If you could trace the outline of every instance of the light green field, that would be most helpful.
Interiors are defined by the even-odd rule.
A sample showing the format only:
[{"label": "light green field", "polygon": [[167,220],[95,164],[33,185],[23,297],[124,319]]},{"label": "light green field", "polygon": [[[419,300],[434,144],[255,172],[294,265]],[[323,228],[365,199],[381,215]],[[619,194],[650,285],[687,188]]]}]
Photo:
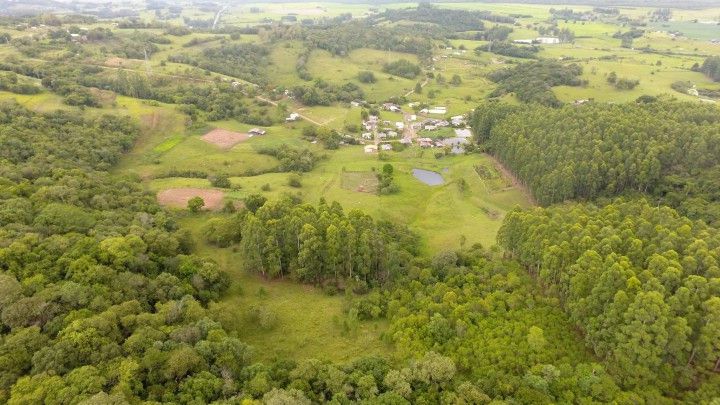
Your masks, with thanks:
[{"label": "light green field", "polygon": [[[328,153],[328,158],[312,171],[301,176],[302,187],[298,189],[288,186],[288,173],[269,173],[256,176],[230,178],[236,190],[226,193],[229,199],[241,199],[248,195],[258,193],[272,199],[287,193],[300,195],[305,201],[313,203],[323,197],[329,201],[337,201],[347,209],[360,209],[378,217],[406,224],[422,236],[427,252],[458,248],[462,234],[469,244],[476,242],[489,246],[495,244],[495,235],[505,212],[517,205],[525,206],[529,204],[521,191],[510,186],[507,179],[482,180],[472,167],[477,164],[492,166],[488,158],[480,155],[452,156],[435,159],[433,150],[424,150],[414,147],[400,153],[390,153],[388,162],[394,165],[400,192],[393,195],[379,196],[375,194],[348,189],[346,172],[373,174],[373,168],[378,169],[385,163],[372,154],[365,154],[359,145]],[[150,183],[153,191],[177,187],[210,187],[206,179],[179,179],[156,179]],[[411,175],[412,168],[421,168],[441,172],[447,184],[431,187],[422,183]],[[457,184],[460,179],[467,181],[467,190],[461,191]],[[265,184],[270,185],[270,192],[262,189]]]},{"label": "light green field", "polygon": [[[353,51],[346,57],[335,56],[324,50],[315,50],[311,55],[307,68],[313,77],[321,78],[329,82],[340,85],[346,82],[352,82],[360,86],[366,94],[366,100],[372,102],[380,102],[394,96],[401,96],[414,87],[416,81],[395,76],[382,72],[383,65],[400,59],[406,59],[414,63],[419,63],[416,55],[370,49],[358,49]],[[377,79],[377,83],[367,84],[361,83],[357,80],[357,76],[360,71],[372,71]]]},{"label": "light green field", "polygon": [[77,108],[64,104],[62,101],[62,97],[52,93],[44,92],[32,95],[23,95],[4,91],[0,91],[0,100],[13,100],[19,104],[31,110],[38,112],[51,112],[59,109],[70,110],[74,110]]}]

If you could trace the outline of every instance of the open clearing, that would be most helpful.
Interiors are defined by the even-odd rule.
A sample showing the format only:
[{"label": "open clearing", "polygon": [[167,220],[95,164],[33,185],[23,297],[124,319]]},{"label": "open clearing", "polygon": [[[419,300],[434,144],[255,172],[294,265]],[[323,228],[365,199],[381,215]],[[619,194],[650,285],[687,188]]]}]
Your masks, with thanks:
[{"label": "open clearing", "polygon": [[219,128],[216,128],[202,136],[202,140],[224,149],[228,149],[239,143],[249,139],[249,134],[243,133],[235,132]]},{"label": "open clearing", "polygon": [[204,209],[217,210],[222,208],[222,203],[224,196],[224,192],[213,189],[191,188],[174,188],[160,191],[157,195],[158,202],[162,205],[175,208],[186,208],[189,200],[195,197],[201,197],[205,203]]},{"label": "open clearing", "polygon": [[[394,349],[380,338],[387,327],[387,321],[361,321],[348,330],[343,327],[345,298],[341,295],[328,295],[318,288],[297,283],[291,280],[267,280],[255,274],[249,274],[243,270],[243,259],[241,254],[232,248],[220,248],[209,246],[201,236],[202,226],[210,217],[218,214],[203,213],[198,215],[187,216],[179,220],[180,225],[192,233],[196,242],[196,254],[211,257],[230,276],[231,284],[223,299],[209,308],[226,329],[237,332],[238,336],[254,348],[254,360],[265,361],[280,358],[290,358],[295,360],[316,359],[340,362],[347,362],[362,356],[375,356],[391,357]],[[252,315],[254,310],[261,310],[274,319],[271,326],[261,327]]]},{"label": "open clearing", "polygon": [[378,182],[377,175],[372,172],[345,172],[342,174],[341,185],[342,188],[359,192],[376,193],[378,188]]}]

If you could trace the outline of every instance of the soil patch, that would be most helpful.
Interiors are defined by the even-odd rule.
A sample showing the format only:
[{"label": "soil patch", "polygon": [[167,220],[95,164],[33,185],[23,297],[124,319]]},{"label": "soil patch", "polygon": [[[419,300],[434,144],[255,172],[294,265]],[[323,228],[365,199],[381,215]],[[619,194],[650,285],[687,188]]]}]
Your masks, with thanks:
[{"label": "soil patch", "polygon": [[376,174],[372,172],[343,172],[341,179],[341,186],[343,189],[374,194],[378,192],[378,180]]},{"label": "soil patch", "polygon": [[224,149],[228,149],[239,143],[249,139],[249,134],[236,132],[218,128],[203,135],[201,139],[206,142],[210,143]]},{"label": "soil patch", "polygon": [[172,189],[168,189],[158,192],[157,199],[161,205],[176,208],[186,208],[189,200],[194,197],[201,197],[205,203],[204,209],[215,210],[222,209],[223,203],[224,192],[213,189],[189,188],[176,188]]}]

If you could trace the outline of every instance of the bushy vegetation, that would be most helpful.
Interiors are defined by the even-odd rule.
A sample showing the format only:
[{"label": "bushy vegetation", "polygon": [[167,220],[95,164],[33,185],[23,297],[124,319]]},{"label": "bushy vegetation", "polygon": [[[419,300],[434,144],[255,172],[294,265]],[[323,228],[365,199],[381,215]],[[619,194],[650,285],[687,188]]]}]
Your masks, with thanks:
[{"label": "bushy vegetation", "polygon": [[399,60],[385,64],[382,71],[396,76],[403,77],[409,79],[414,79],[420,74],[421,70],[419,66],[405,59],[399,59]]},{"label": "bushy vegetation", "polygon": [[270,147],[257,149],[259,153],[269,155],[278,159],[279,161],[278,171],[283,172],[306,172],[311,171],[320,158],[322,158],[307,148],[295,148],[291,147],[286,144],[283,144],[278,147]]},{"label": "bushy vegetation", "polygon": [[201,56],[190,56],[185,54],[169,56],[168,60],[172,62],[183,63],[199,67],[208,70],[239,78],[249,82],[261,85],[265,84],[267,80],[265,73],[268,62],[269,49],[260,45],[245,43],[229,43],[216,47],[212,47],[204,49]]},{"label": "bushy vegetation", "polygon": [[345,102],[349,102],[355,100],[361,100],[364,96],[362,89],[354,83],[348,82],[339,87],[335,85],[320,79],[313,80],[312,85],[296,86],[291,89],[293,96],[307,106],[324,105],[330,105],[331,103],[340,101]]},{"label": "bushy vegetation", "polygon": [[516,66],[495,71],[487,75],[490,79],[498,84],[497,88],[491,93],[489,97],[499,97],[511,92],[521,101],[527,103],[537,103],[556,107],[562,104],[552,92],[551,87],[560,85],[579,86],[584,83],[579,77],[582,73],[582,67],[574,63],[567,65],[552,60],[542,60],[533,62],[523,63]]},{"label": "bushy vegetation", "polygon": [[[398,25],[389,27],[380,25],[374,25],[368,21],[354,20],[340,24],[333,24],[328,27],[319,28],[306,28],[301,37],[310,47],[323,49],[340,56],[348,55],[352,50],[366,47],[383,50],[389,50],[415,54],[424,59],[430,59],[432,55],[432,38],[443,37],[438,28],[434,30],[427,27],[419,27]],[[289,28],[275,27],[272,36],[288,39],[298,37]]]},{"label": "bushy vegetation", "polygon": [[490,52],[500,55],[521,58],[535,58],[539,48],[535,46],[519,46],[508,42],[500,41],[492,41],[488,44],[480,46],[475,49],[475,53]]},{"label": "bushy vegetation", "polygon": [[488,14],[476,11],[445,9],[436,7],[428,3],[420,3],[416,8],[394,9],[388,9],[383,13],[376,17],[389,20],[394,22],[399,21],[408,21],[437,24],[440,27],[456,32],[469,31],[481,31],[484,27],[483,20]]},{"label": "bushy vegetation", "polygon": [[[514,263],[502,263],[486,259],[481,248],[473,248],[463,253],[443,252],[437,255],[426,270],[412,274],[395,288],[383,294],[371,294],[356,303],[356,309],[363,318],[387,317],[391,323],[389,335],[403,356],[412,356],[431,350],[452,359],[460,373],[469,375],[489,397],[524,403],[559,402],[567,400],[610,402],[622,396],[621,391],[602,365],[593,363],[570,331],[571,326],[553,298],[543,294],[533,286],[533,281],[521,267]],[[573,384],[579,379],[587,380],[585,385]]]},{"label": "bushy vegetation", "polygon": [[8,72],[0,75],[0,90],[7,91],[19,94],[37,94],[43,91],[41,87],[28,81],[18,77],[16,73],[12,72]]},{"label": "bushy vegetation", "polygon": [[702,65],[699,67],[699,71],[703,73],[710,78],[715,81],[720,81],[720,57],[716,56],[712,56],[707,58],[706,58]]}]

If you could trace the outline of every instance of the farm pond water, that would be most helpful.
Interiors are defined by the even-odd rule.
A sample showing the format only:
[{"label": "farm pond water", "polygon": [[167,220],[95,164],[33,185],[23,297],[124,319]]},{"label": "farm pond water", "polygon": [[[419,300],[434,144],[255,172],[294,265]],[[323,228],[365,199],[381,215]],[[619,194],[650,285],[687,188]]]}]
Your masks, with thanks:
[{"label": "farm pond water", "polygon": [[422,182],[426,184],[431,186],[440,185],[444,184],[444,179],[441,174],[436,172],[422,169],[413,169],[412,172],[413,176]]}]

